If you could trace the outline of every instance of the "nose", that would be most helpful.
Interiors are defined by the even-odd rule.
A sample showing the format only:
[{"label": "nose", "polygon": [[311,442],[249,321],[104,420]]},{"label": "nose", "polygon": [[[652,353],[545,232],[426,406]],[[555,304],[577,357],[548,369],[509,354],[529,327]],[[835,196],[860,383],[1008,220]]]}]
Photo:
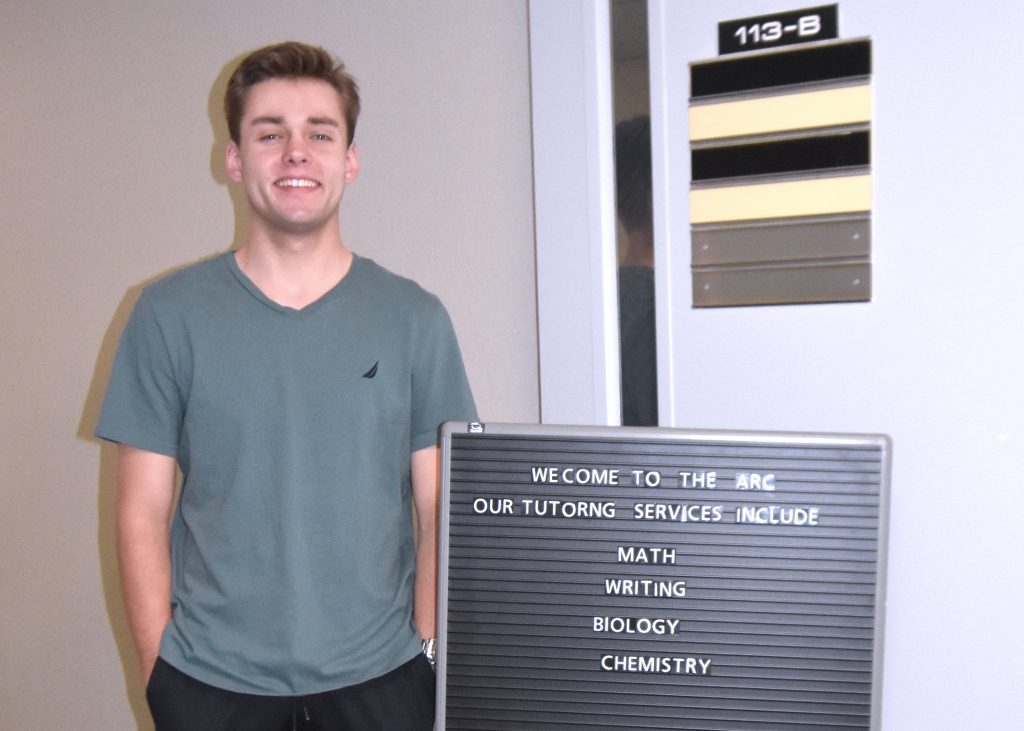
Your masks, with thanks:
[{"label": "nose", "polygon": [[304,139],[300,136],[294,136],[289,139],[288,145],[285,150],[285,161],[294,164],[302,164],[308,162],[309,158],[309,152]]}]

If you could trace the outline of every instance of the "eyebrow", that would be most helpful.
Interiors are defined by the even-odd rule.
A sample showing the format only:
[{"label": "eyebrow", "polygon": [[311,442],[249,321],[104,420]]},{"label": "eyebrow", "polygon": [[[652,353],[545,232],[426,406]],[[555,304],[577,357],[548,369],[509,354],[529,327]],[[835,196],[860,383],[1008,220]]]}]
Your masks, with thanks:
[{"label": "eyebrow", "polygon": [[313,125],[323,125],[336,127],[340,127],[338,121],[330,117],[309,117],[307,121]]},{"label": "eyebrow", "polygon": [[[261,116],[253,119],[251,125],[255,127],[262,124],[279,125],[284,124],[284,118],[279,116]],[[335,127],[340,127],[339,122],[331,117],[325,117],[311,116],[305,121],[312,125],[323,125]]]}]

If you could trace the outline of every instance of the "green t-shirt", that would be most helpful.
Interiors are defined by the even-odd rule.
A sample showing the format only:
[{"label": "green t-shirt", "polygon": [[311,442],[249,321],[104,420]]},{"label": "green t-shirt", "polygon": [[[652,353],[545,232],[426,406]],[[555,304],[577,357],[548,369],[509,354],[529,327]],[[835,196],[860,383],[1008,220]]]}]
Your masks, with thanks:
[{"label": "green t-shirt", "polygon": [[410,452],[436,443],[438,425],[447,420],[475,420],[476,414],[453,328],[441,302],[414,283],[357,256],[340,284],[301,311],[281,306],[264,297],[228,253],[183,269],[145,288],[122,337],[96,433],[104,439],[175,457],[185,477],[171,536],[173,617],[163,637],[160,656],[180,670],[208,684],[238,692],[277,695],[308,694],[358,683],[382,675],[414,657],[420,644],[411,620],[414,555],[410,469]]}]

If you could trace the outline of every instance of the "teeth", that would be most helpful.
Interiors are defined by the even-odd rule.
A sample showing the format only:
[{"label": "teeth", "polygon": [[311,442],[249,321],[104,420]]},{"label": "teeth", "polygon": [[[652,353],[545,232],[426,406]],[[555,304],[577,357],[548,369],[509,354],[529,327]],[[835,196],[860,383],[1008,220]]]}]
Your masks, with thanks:
[{"label": "teeth", "polygon": [[286,179],[277,181],[275,184],[282,187],[307,187],[309,188],[316,187],[319,185],[315,181],[300,179]]}]

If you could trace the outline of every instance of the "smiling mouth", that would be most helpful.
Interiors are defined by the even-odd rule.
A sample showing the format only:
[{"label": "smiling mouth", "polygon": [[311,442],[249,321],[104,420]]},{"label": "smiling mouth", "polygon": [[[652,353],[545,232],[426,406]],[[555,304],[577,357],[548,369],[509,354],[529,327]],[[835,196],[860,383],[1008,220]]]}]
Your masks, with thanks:
[{"label": "smiling mouth", "polygon": [[275,186],[289,188],[313,188],[321,186],[318,182],[306,179],[283,179],[275,181]]}]

